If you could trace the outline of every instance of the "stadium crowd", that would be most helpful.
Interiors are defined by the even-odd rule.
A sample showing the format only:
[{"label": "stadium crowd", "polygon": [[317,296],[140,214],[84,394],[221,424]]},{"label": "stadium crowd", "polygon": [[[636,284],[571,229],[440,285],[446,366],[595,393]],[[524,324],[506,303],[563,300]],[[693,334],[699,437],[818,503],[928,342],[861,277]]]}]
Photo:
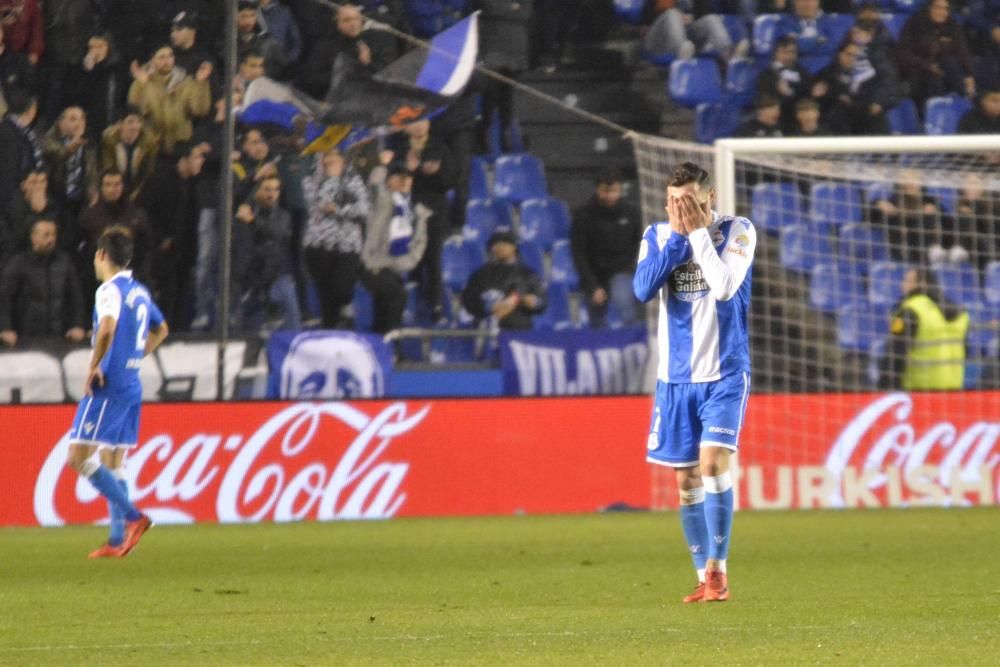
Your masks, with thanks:
[{"label": "stadium crowd", "polygon": [[[479,77],[445,113],[342,151],[303,156],[304,126],[290,132],[240,123],[235,155],[222,155],[225,94],[238,106],[249,83],[262,77],[288,83],[321,100],[328,93],[334,63],[342,56],[367,77],[403,54],[406,44],[389,32],[369,28],[365,16],[410,33],[417,19],[402,0],[368,0],[336,10],[312,0],[239,0],[237,17],[238,71],[231,92],[221,89],[222,4],[208,0],[134,1],[88,0],[0,0],[0,331],[7,346],[31,336],[84,337],[96,282],[91,264],[95,240],[109,225],[125,225],[136,235],[135,274],[150,285],[173,331],[206,331],[217,325],[220,178],[233,179],[232,323],[242,332],[255,332],[266,326],[351,328],[357,284],[363,285],[373,300],[372,331],[384,332],[400,327],[413,280],[418,284],[420,308],[429,324],[457,321],[451,307],[464,302],[467,312],[505,327],[525,328],[547,305],[538,270],[520,257],[507,229],[481,239],[489,260],[456,295],[443,284],[442,255],[447,239],[464,225],[473,156],[488,146],[492,112],[498,117],[500,150],[511,147],[512,89]],[[908,18],[897,41],[883,24],[879,5],[817,0],[647,1],[644,48],[678,57],[715,54],[723,67],[755,50],[747,40],[758,13],[779,13],[772,52],[757,55],[756,113],[736,134],[759,136],[886,133],[888,110],[906,96],[917,102],[949,91],[980,100],[961,121],[962,132],[996,132],[1000,123],[1000,19],[989,1],[971,1],[951,12],[947,0],[935,0]],[[592,325],[603,326],[609,306],[626,325],[640,318],[625,284],[640,231],[638,213],[621,199],[621,176],[603,174],[588,205],[575,212],[569,242]],[[536,64],[549,71],[560,63],[570,26],[605,24],[612,3],[598,0],[570,4],[556,0],[478,0],[446,3],[458,17],[482,9],[480,61],[514,78]],[[849,29],[837,40],[829,18],[854,12]],[[886,220],[907,207],[905,196],[900,204],[877,205]],[[743,40],[727,33],[724,11],[742,26]],[[956,254],[955,245],[941,239],[939,252]],[[989,249],[966,248],[977,259]]]}]

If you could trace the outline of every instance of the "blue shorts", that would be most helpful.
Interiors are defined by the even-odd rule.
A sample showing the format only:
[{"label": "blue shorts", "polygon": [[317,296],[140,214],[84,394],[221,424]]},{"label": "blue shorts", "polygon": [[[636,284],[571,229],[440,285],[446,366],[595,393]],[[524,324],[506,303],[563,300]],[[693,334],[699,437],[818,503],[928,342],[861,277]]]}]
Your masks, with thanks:
[{"label": "blue shorts", "polygon": [[105,395],[96,394],[91,396],[85,396],[80,402],[74,418],[69,437],[70,443],[111,447],[133,447],[137,445],[141,400],[136,401],[116,399]]},{"label": "blue shorts", "polygon": [[729,375],[715,382],[699,383],[657,383],[654,409],[650,431],[647,442],[647,461],[673,467],[690,467],[698,464],[701,444],[724,447],[736,452],[750,389],[749,373],[743,372]]}]

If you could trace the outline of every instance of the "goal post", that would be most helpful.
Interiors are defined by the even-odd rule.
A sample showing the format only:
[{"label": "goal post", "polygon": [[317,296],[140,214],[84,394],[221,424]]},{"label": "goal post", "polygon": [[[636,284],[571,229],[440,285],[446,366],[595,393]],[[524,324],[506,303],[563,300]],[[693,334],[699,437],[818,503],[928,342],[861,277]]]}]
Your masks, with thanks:
[{"label": "goal post", "polygon": [[[745,508],[888,506],[1000,503],[1000,135],[723,139],[709,147],[639,134],[633,138],[645,222],[664,220],[664,183],[674,165],[691,159],[714,174],[717,212],[748,217],[756,227],[758,240],[749,323],[754,390],[740,457],[740,505]],[[940,298],[957,345],[919,343],[938,350],[929,356],[910,346],[902,353],[892,333],[911,325],[897,317],[909,279],[925,280]],[[676,506],[668,474],[654,472],[656,507]],[[649,311],[653,333],[657,312]]]}]

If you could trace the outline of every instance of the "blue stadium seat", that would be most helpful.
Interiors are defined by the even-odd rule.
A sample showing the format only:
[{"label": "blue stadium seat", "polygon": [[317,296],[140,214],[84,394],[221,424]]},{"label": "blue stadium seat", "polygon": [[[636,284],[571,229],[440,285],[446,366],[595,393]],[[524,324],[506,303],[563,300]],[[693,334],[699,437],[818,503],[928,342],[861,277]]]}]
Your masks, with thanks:
[{"label": "blue stadium seat", "polygon": [[445,241],[442,247],[441,266],[443,284],[453,291],[461,291],[465,286],[472,271],[471,261],[465,249],[463,240],[457,237],[451,237]]},{"label": "blue stadium seat", "polygon": [[549,197],[546,201],[546,207],[553,223],[553,229],[556,240],[569,238],[572,221],[571,214],[567,202],[559,198],[553,197]]},{"label": "blue stadium seat", "polygon": [[909,266],[903,263],[887,261],[873,263],[869,270],[868,300],[871,305],[878,307],[893,307],[899,302],[903,295],[902,288],[902,281]]},{"label": "blue stadium seat", "polygon": [[542,199],[533,199],[523,202],[520,211],[521,215],[522,237],[524,236],[524,227],[538,227],[542,229],[548,228],[551,237],[543,244],[546,250],[550,251],[555,240],[568,238],[571,224],[571,216],[566,202],[558,198],[549,197]]},{"label": "blue stadium seat", "polygon": [[617,16],[622,20],[630,24],[638,25],[640,22],[645,0],[614,0],[614,10]]},{"label": "blue stadium seat", "polygon": [[469,199],[487,199],[491,197],[490,192],[487,168],[488,161],[482,157],[474,157],[470,164]]},{"label": "blue stadium seat", "polygon": [[738,58],[730,61],[726,71],[725,90],[728,104],[737,104],[743,108],[750,108],[753,104],[756,92],[756,81],[762,71],[754,60],[747,58]]},{"label": "blue stadium seat", "polygon": [[524,201],[520,207],[521,217],[519,232],[519,238],[523,241],[533,241],[539,243],[545,251],[550,251],[556,237],[555,222],[549,208],[550,199],[533,199]]},{"label": "blue stadium seat", "polygon": [[445,15],[444,8],[434,0],[406,0],[406,8],[414,34],[419,37],[431,37],[445,29]]},{"label": "blue stadium seat", "polygon": [[[494,160],[504,154],[502,150],[501,133],[501,127],[498,114],[494,114],[491,120],[488,136],[488,154]],[[519,121],[515,117],[511,123],[508,130],[509,134],[510,147],[509,154],[516,154],[525,152],[523,137]]]},{"label": "blue stadium seat", "polygon": [[926,4],[926,0],[892,0],[892,3],[897,12],[908,14],[914,13],[922,8]]},{"label": "blue stadium seat", "polygon": [[816,75],[821,70],[829,64],[832,60],[831,56],[827,54],[817,54],[815,55],[804,55],[799,58],[799,64],[812,75]]},{"label": "blue stadium seat", "polygon": [[774,235],[780,234],[782,229],[788,226],[798,225],[802,223],[802,207],[798,187],[791,183],[763,183],[753,186],[751,200],[751,218],[754,224]]},{"label": "blue stadium seat", "polygon": [[734,45],[750,37],[746,24],[742,16],[738,14],[721,14],[722,21],[731,40]]},{"label": "blue stadium seat", "polygon": [[934,272],[942,292],[946,298],[957,304],[967,306],[980,303],[980,294],[978,274],[976,268],[968,262],[958,264],[947,264],[934,267]]},{"label": "blue stadium seat", "polygon": [[494,192],[495,196],[515,203],[519,203],[527,199],[544,197],[548,196],[544,167],[538,158],[529,154],[504,155],[496,161],[494,184]]},{"label": "blue stadium seat", "polygon": [[888,336],[889,318],[885,310],[874,309],[864,304],[851,304],[844,306],[837,311],[837,340],[841,348],[857,352],[868,353],[876,342]]},{"label": "blue stadium seat", "polygon": [[579,285],[579,277],[575,268],[569,240],[558,240],[554,243],[551,258],[551,266],[549,278],[549,283],[564,285],[570,290],[576,290]]},{"label": "blue stadium seat", "polygon": [[466,220],[463,229],[463,236],[468,239],[476,240],[484,244],[491,234],[499,227],[512,228],[512,214],[510,205],[505,201],[497,199],[470,199],[466,205]]},{"label": "blue stadium seat", "polygon": [[917,112],[916,106],[912,99],[908,98],[903,98],[898,104],[887,111],[887,117],[891,130],[894,135],[918,135],[923,133]]},{"label": "blue stadium seat", "polygon": [[892,37],[894,41],[898,41],[905,23],[909,18],[909,14],[905,13],[898,13],[894,14],[883,14],[882,21]]},{"label": "blue stadium seat", "polygon": [[780,238],[780,260],[782,265],[789,269],[805,273],[811,270],[813,266],[820,262],[833,260],[835,256],[827,235],[814,225],[807,224],[793,225],[782,228]]},{"label": "blue stadium seat", "polygon": [[1000,261],[994,261],[987,265],[984,272],[984,281],[983,286],[986,303],[992,306],[1000,307]]},{"label": "blue stadium seat", "polygon": [[676,103],[689,108],[694,108],[698,105],[706,102],[710,103],[722,101],[722,82],[717,62],[713,59],[700,58],[676,59],[671,64],[668,85],[668,92],[670,96]]},{"label": "blue stadium seat", "polygon": [[355,284],[352,305],[354,313],[354,329],[357,331],[371,331],[374,319],[374,313],[373,298],[370,292],[359,282]]},{"label": "blue stadium seat", "polygon": [[569,292],[565,285],[554,284],[548,287],[546,291],[547,307],[541,314],[535,316],[533,322],[533,329],[549,329],[562,330],[574,327],[570,305]]},{"label": "blue stadium seat", "polygon": [[943,212],[949,214],[954,214],[956,209],[958,197],[958,193],[955,188],[947,187],[928,187],[925,193],[938,199]]},{"label": "blue stadium seat", "polygon": [[[462,246],[468,260],[470,269],[470,273],[473,272],[485,263],[487,258],[485,243],[476,240],[468,239],[463,239]],[[510,228],[503,228],[508,231]]]},{"label": "blue stadium seat", "polygon": [[781,20],[781,14],[763,14],[756,17],[754,21],[752,36],[753,50],[757,55],[766,56],[770,56],[774,49],[777,38],[776,34],[778,25]]},{"label": "blue stadium seat", "polygon": [[844,225],[840,230],[839,237],[839,257],[841,262],[856,266],[861,274],[866,274],[873,263],[887,261],[889,257],[889,251],[886,239],[882,231],[867,224],[866,223]]},{"label": "blue stadium seat", "polygon": [[840,44],[844,42],[855,22],[855,16],[851,13],[829,13],[824,15],[819,19],[822,23],[824,32],[827,37],[827,43],[821,50],[829,56],[831,60]]},{"label": "blue stadium seat", "polygon": [[810,189],[810,214],[813,224],[833,228],[862,221],[861,197],[858,188],[854,185],[830,182],[819,182],[813,184]]},{"label": "blue stadium seat", "polygon": [[540,278],[544,279],[545,275],[544,253],[540,244],[533,241],[526,241],[522,240],[518,245],[518,252],[521,263],[532,269]]},{"label": "blue stadium seat", "polygon": [[972,103],[966,98],[958,96],[941,96],[928,99],[925,105],[925,132],[929,135],[948,135],[957,133],[958,124],[964,114],[972,108]]},{"label": "blue stadium seat", "polygon": [[999,343],[997,330],[992,326],[992,322],[996,321],[996,312],[987,305],[982,303],[975,303],[966,305],[970,316],[970,327],[967,339],[970,354],[993,357],[997,356],[997,349]]},{"label": "blue stadium seat", "polygon": [[738,105],[726,103],[702,103],[697,106],[695,120],[695,138],[698,143],[707,144],[712,144],[716,139],[731,136],[740,124],[742,120],[742,112]]},{"label": "blue stadium seat", "polygon": [[842,306],[865,303],[866,299],[861,276],[843,265],[833,262],[823,262],[814,265],[810,274],[809,300],[812,307],[817,310],[828,313],[837,312]]}]

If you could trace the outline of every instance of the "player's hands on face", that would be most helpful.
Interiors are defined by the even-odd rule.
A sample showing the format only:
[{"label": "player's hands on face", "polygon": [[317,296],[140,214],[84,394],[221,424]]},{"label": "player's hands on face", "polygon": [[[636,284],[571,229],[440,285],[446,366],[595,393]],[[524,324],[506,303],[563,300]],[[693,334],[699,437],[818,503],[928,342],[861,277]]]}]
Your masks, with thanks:
[{"label": "player's hands on face", "polygon": [[98,367],[91,368],[88,374],[85,384],[85,395],[92,395],[94,387],[104,387],[104,375],[99,365]]},{"label": "player's hands on face", "polygon": [[0,339],[6,346],[11,347],[15,346],[17,342],[18,337],[16,332],[12,330],[8,330],[0,332]]}]

